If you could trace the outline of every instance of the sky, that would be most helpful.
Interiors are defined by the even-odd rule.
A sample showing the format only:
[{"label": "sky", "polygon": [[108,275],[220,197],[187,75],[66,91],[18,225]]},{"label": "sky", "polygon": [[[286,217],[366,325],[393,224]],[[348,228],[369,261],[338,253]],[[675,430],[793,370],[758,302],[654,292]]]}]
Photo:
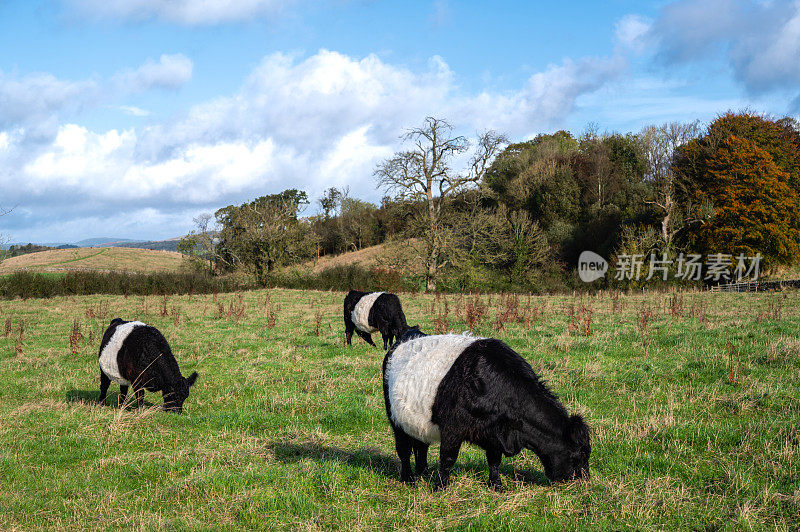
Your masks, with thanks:
[{"label": "sky", "polygon": [[305,189],[312,201],[304,214],[314,214],[317,200],[326,188],[350,186],[351,196],[378,203],[385,192],[375,187],[374,166],[404,147],[400,136],[430,116],[446,119],[464,136],[493,129],[515,142],[564,128],[577,135],[592,124],[602,132],[636,132],[649,123],[709,121],[724,111],[748,109],[778,117],[800,114],[800,1],[715,0],[568,2],[511,1],[253,0],[0,0],[0,213],[0,238],[10,242],[70,242],[98,236],[151,240],[179,237],[192,229],[195,216],[290,188]]}]

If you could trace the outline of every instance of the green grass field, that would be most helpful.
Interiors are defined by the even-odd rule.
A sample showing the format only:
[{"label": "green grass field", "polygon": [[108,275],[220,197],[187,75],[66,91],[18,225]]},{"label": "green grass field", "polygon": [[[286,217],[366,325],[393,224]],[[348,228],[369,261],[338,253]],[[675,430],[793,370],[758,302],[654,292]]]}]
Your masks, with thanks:
[{"label": "green grass field", "polygon": [[[526,451],[502,464],[505,495],[487,488],[488,471],[481,449],[464,447],[446,492],[432,492],[430,477],[410,486],[400,484],[394,444],[383,407],[380,372],[383,352],[355,338],[353,348],[343,348],[342,293],[273,290],[190,297],[80,297],[0,302],[0,529],[222,529],[245,528],[322,529],[643,529],[800,529],[800,292],[752,294],[657,294],[521,297],[519,313],[498,296],[482,297],[489,311],[475,332],[502,338],[525,357],[572,411],[583,414],[592,430],[591,481],[549,486],[534,453]],[[148,407],[140,411],[94,404],[99,391],[98,346],[107,322],[114,317],[142,320],[161,329],[171,344],[185,376],[195,369],[201,374],[180,416],[159,411],[160,394],[147,394]],[[401,295],[409,321],[427,329],[466,330],[466,298]],[[519,321],[496,319],[503,312],[522,315]],[[431,466],[438,464],[438,446],[431,447]],[[116,403],[118,387],[113,384],[108,403]]]}]

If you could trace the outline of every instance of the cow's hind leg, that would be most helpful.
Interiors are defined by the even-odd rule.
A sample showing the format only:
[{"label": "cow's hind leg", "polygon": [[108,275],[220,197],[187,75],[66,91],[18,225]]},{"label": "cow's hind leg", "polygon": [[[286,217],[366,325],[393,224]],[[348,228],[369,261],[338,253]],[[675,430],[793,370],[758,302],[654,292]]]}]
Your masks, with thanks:
[{"label": "cow's hind leg", "polygon": [[429,445],[417,440],[413,441],[413,448],[415,459],[415,471],[416,475],[421,475],[427,470],[428,464],[427,456]]},{"label": "cow's hind leg", "polygon": [[110,385],[110,379],[101,369],[100,376],[100,395],[98,399],[98,403],[104,403],[106,399],[108,389]]},{"label": "cow's hind leg", "polygon": [[400,481],[406,483],[411,483],[415,480],[411,472],[411,468],[410,459],[414,440],[401,429],[393,427],[397,454],[400,460]]},{"label": "cow's hind leg", "polygon": [[126,385],[121,385],[120,388],[120,392],[118,401],[119,405],[124,407],[128,392],[130,386]]},{"label": "cow's hind leg", "polygon": [[355,328],[351,321],[345,319],[345,323],[346,343],[347,345],[351,345],[351,341]]}]

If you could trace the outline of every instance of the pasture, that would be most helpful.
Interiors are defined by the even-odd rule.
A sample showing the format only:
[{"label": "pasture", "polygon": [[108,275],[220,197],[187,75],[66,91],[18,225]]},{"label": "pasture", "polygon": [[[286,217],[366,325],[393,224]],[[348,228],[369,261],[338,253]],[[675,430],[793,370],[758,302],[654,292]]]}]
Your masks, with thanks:
[{"label": "pasture", "polygon": [[[400,484],[393,440],[384,410],[380,375],[383,352],[354,337],[352,348],[343,347],[342,293],[274,289],[230,294],[161,297],[86,296],[0,302],[0,529],[212,528],[357,529],[395,528],[418,529],[795,529],[800,528],[800,293],[711,294],[698,292],[526,297],[400,295],[409,324],[420,324],[424,331],[464,331],[471,322],[476,334],[501,338],[528,360],[572,412],[583,414],[593,433],[590,481],[548,486],[537,457],[529,450],[503,462],[501,472],[507,493],[498,494],[488,488],[485,456],[477,447],[463,447],[446,492],[431,492],[430,475],[411,486]],[[181,416],[160,412],[161,394],[147,394],[143,411],[96,405],[99,389],[98,348],[103,331],[112,318],[139,319],[159,328],[170,342],[183,373],[200,372]],[[112,383],[108,402],[114,404],[120,387]],[[431,447],[431,467],[438,465],[438,446]]]},{"label": "pasture", "polygon": [[117,247],[82,248],[60,249],[43,251],[22,255],[4,260],[0,264],[0,275],[22,270],[41,272],[90,271],[113,271],[139,273],[166,272],[173,272],[181,270],[185,260],[181,253],[144,249]]}]

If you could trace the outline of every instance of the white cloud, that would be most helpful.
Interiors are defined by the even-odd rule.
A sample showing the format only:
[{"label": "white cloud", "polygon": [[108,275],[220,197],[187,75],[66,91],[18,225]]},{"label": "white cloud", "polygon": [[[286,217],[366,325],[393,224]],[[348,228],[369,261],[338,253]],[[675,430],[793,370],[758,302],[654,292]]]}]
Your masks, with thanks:
[{"label": "white cloud", "polygon": [[18,185],[22,192],[37,195],[50,195],[68,189],[85,197],[108,205],[116,209],[118,205],[139,200],[186,204],[206,202],[253,185],[273,166],[274,144],[269,140],[249,144],[243,141],[208,145],[195,144],[186,147],[173,157],[159,162],[136,161],[134,154],[136,136],[133,130],[119,132],[115,130],[99,134],[73,124],[61,126],[53,146],[24,166],[23,173],[27,179]]},{"label": "white cloud", "polygon": [[648,45],[647,38],[653,22],[648,18],[636,15],[626,15],[615,23],[615,38],[618,46],[625,50],[629,50],[638,54],[643,52]]},{"label": "white cloud", "polygon": [[612,58],[585,58],[579,61],[565,60],[562,65],[550,66],[545,72],[534,74],[530,79],[523,98],[522,108],[526,109],[530,120],[543,119],[549,124],[556,123],[573,111],[576,100],[580,95],[593,92],[610,81],[618,77],[627,64],[620,56]]},{"label": "white cloud", "polygon": [[[418,72],[384,62],[374,54],[358,59],[324,49],[305,59],[278,53],[267,56],[248,76],[237,93],[205,102],[170,120],[134,129],[95,132],[75,124],[59,125],[54,140],[34,151],[23,148],[23,136],[8,135],[6,150],[0,150],[0,188],[13,191],[9,202],[24,204],[39,216],[59,217],[116,216],[121,212],[138,212],[145,207],[156,209],[167,217],[176,212],[211,210],[289,188],[301,188],[314,197],[327,187],[350,185],[362,198],[376,202],[381,196],[371,177],[376,164],[400,148],[399,136],[429,115],[447,118],[465,135],[488,128],[520,137],[561,122],[575,109],[576,100],[619,76],[625,62],[612,58],[587,58],[575,61],[567,60],[531,77],[519,91],[503,94],[465,94],[458,86],[455,75],[440,57],[432,57],[426,70]],[[163,230],[153,225],[145,237]],[[190,228],[186,225],[174,228],[175,235]]]},{"label": "white cloud", "polygon": [[800,2],[795,2],[793,11],[770,21],[763,31],[752,34],[733,44],[730,55],[738,77],[753,91],[768,90],[775,87],[796,86],[800,85]]},{"label": "white cloud", "polygon": [[268,55],[245,81],[239,93],[231,97],[219,98],[193,108],[180,120],[160,125],[144,131],[137,149],[143,157],[158,158],[169,156],[172,150],[193,142],[211,143],[234,138],[271,137],[279,144],[293,146],[298,152],[325,153],[345,135],[369,126],[365,134],[371,144],[395,147],[399,135],[407,128],[416,126],[428,115],[446,117],[469,132],[492,128],[515,136],[557,123],[574,110],[576,99],[583,94],[590,93],[620,75],[626,63],[618,58],[586,58],[576,61],[567,60],[531,77],[519,91],[506,94],[485,93],[470,95],[461,92],[448,65],[439,57],[432,58],[426,71],[417,73],[384,62],[374,55],[356,59],[334,52],[323,50],[302,61],[281,53]]},{"label": "white cloud", "polygon": [[615,56],[609,58],[589,57],[574,61],[566,58],[560,65],[551,65],[545,70],[531,76],[519,92],[504,94],[494,94],[485,92],[475,97],[463,97],[455,100],[446,116],[460,117],[472,125],[472,131],[490,129],[507,134],[512,137],[523,137],[555,127],[564,127],[564,121],[579,105],[580,97],[593,93],[605,85],[620,77],[627,64],[623,58]]},{"label": "white cloud", "polygon": [[434,0],[432,7],[432,12],[429,18],[431,24],[436,28],[444,26],[450,22],[452,18],[452,8],[450,5],[449,0]]},{"label": "white cloud", "polygon": [[[320,166],[321,174],[328,176],[325,183],[329,186],[349,186],[353,177],[366,169],[370,169],[376,160],[381,160],[391,156],[393,152],[390,146],[385,145],[381,146],[373,144],[369,141],[367,134],[370,126],[365,126],[346,134],[337,142]],[[358,196],[363,194],[364,190],[354,190]]]},{"label": "white cloud", "polygon": [[723,42],[736,36],[746,29],[748,21],[745,16],[750,0],[681,0],[666,4],[651,28],[651,35],[658,49],[658,54],[666,63],[676,63],[706,58],[718,51]]},{"label": "white cloud", "polygon": [[0,130],[18,124],[33,125],[44,121],[61,111],[76,111],[92,102],[98,92],[98,85],[94,80],[76,81],[60,80],[50,74],[44,73],[36,73],[20,76],[0,72]]},{"label": "white cloud", "polygon": [[665,64],[699,64],[708,59],[725,57],[736,79],[752,94],[757,95],[772,91],[785,91],[797,96],[800,83],[800,1],[714,0],[682,0],[665,6],[646,35],[654,44],[654,52]]},{"label": "white cloud", "polygon": [[141,93],[153,88],[172,89],[177,89],[191,79],[193,71],[193,61],[181,54],[168,55],[163,53],[158,61],[148,60],[136,70],[129,70],[118,73],[113,77],[121,92]]},{"label": "white cloud", "polygon": [[31,194],[55,193],[59,190],[72,189],[95,196],[101,196],[114,186],[114,179],[119,171],[116,164],[130,158],[132,145],[136,135],[132,130],[121,132],[114,130],[101,134],[90,132],[86,128],[72,124],[68,124],[60,127],[55,140],[49,148],[25,165],[21,171],[28,178],[17,186],[23,189],[28,188]]},{"label": "white cloud", "polygon": [[[75,114],[102,104],[106,101],[123,98],[130,94],[143,92],[156,88],[175,89],[192,79],[193,62],[182,54],[166,55],[160,57],[158,61],[148,60],[138,68],[121,71],[104,80],[93,77],[83,80],[74,81],[59,79],[48,73],[11,74],[0,71],[0,131],[19,126],[24,126],[26,136],[39,142],[52,140],[57,131],[60,117],[66,114]],[[120,109],[136,116],[146,116],[147,112],[138,108],[122,105]]]},{"label": "white cloud", "polygon": [[74,6],[83,14],[97,18],[114,18],[136,20],[159,19],[184,25],[206,25],[237,21],[245,21],[258,17],[266,17],[273,16],[289,5],[295,4],[299,0],[64,0],[68,4]]},{"label": "white cloud", "polygon": [[146,199],[165,195],[173,202],[187,204],[205,204],[210,200],[221,198],[228,194],[235,193],[259,183],[265,184],[262,179],[274,166],[274,143],[269,139],[250,145],[244,142],[221,143],[214,145],[193,145],[188,147],[178,155],[165,161],[152,164],[145,163],[130,165],[120,180],[120,189],[128,191],[138,198]]},{"label": "white cloud", "polygon": [[116,107],[121,111],[132,116],[141,117],[149,116],[151,115],[150,111],[134,106],[123,105]]}]

